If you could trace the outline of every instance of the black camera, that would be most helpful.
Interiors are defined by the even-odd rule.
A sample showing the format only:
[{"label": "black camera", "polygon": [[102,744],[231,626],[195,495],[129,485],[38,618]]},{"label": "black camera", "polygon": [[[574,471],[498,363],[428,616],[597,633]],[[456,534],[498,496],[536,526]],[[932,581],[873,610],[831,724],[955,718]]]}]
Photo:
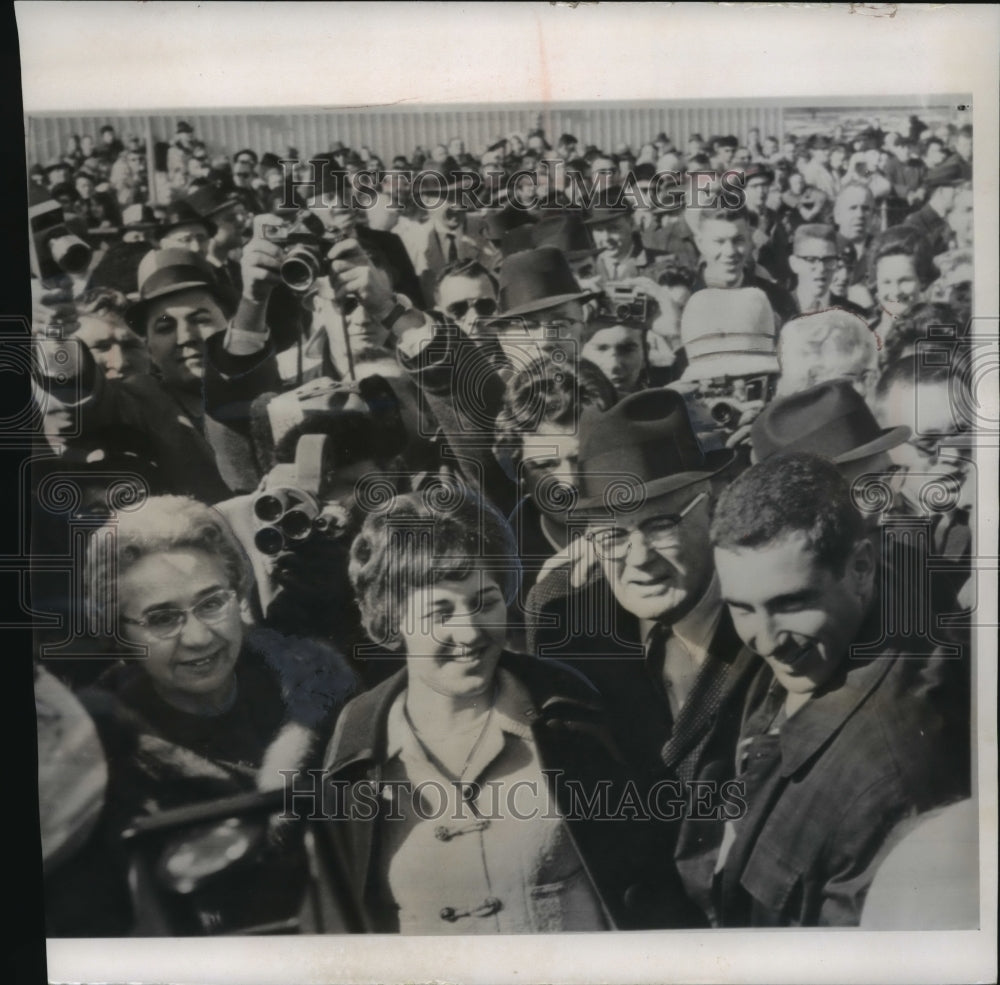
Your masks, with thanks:
[{"label": "black camera", "polygon": [[262,408],[268,422],[276,463],[269,471],[252,503],[254,523],[253,545],[260,553],[272,558],[296,550],[318,536],[334,540],[348,533],[349,516],[347,510],[330,494],[338,469],[369,458],[386,462],[402,451],[407,439],[398,399],[389,382],[374,374],[351,385],[320,377],[288,392],[268,399]]},{"label": "black camera", "polygon": [[259,227],[263,238],[283,246],[285,253],[280,265],[280,274],[284,283],[292,290],[300,293],[309,292],[320,278],[329,274],[328,252],[333,245],[346,237],[326,229],[321,219],[307,209],[298,212],[291,221],[283,224],[264,223]]},{"label": "black camera", "polygon": [[636,288],[628,285],[609,283],[605,288],[607,299],[607,309],[613,317],[623,322],[646,322],[649,316],[649,297]]},{"label": "black camera", "polygon": [[756,377],[727,377],[700,381],[697,388],[697,396],[701,404],[708,412],[713,422],[726,431],[734,431],[740,426],[745,414],[759,411],[772,396],[774,381],[768,374]]},{"label": "black camera", "polygon": [[727,398],[718,398],[706,402],[709,413],[713,420],[723,428],[733,431],[738,426],[745,412],[755,407],[755,404]]},{"label": "black camera", "polygon": [[309,478],[322,474],[327,445],[332,440],[328,435],[304,435],[299,439],[295,464],[277,465],[268,476],[268,485],[253,501],[253,515],[259,525],[254,535],[254,545],[261,554],[274,557],[308,540],[315,534],[324,534],[333,537],[342,536],[348,529],[348,513],[337,503],[321,503],[318,494],[318,483]]}]

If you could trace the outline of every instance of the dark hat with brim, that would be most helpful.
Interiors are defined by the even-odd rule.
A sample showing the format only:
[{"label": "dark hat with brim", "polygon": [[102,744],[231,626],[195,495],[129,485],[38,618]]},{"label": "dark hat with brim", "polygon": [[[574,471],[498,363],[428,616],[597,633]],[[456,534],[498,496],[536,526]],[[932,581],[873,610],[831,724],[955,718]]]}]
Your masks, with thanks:
[{"label": "dark hat with brim", "polygon": [[828,458],[838,464],[856,461],[902,445],[912,434],[908,426],[881,428],[863,398],[848,380],[831,380],[776,400],[766,407],[756,419],[751,427],[751,443],[756,461],[763,461],[779,454],[793,452],[808,452]]},{"label": "dark hat with brim", "polygon": [[199,215],[204,219],[217,214],[230,207],[244,204],[235,189],[228,191],[210,183],[198,188],[183,200]]},{"label": "dark hat with brim", "polygon": [[515,253],[506,258],[501,266],[499,299],[501,313],[505,315],[524,315],[544,310],[571,301],[585,301],[597,296],[594,292],[581,290],[573,275],[566,258],[558,248],[549,246]]},{"label": "dark hat with brim", "polygon": [[201,214],[187,201],[182,200],[172,204],[166,211],[164,218],[157,230],[157,235],[161,238],[172,230],[187,225],[199,224],[203,226],[210,237],[214,236],[217,230],[216,226],[212,221]]},{"label": "dark hat with brim", "polygon": [[575,514],[594,515],[638,513],[651,500],[713,477],[733,462],[736,453],[729,448],[707,453],[701,448],[691,423],[685,398],[674,390],[660,388],[644,390],[627,397],[604,412],[588,407],[581,413],[577,480],[580,494]]},{"label": "dark hat with brim", "polygon": [[572,213],[562,213],[544,218],[530,227],[530,248],[554,247],[560,250],[568,260],[575,260],[597,255],[601,251],[595,246],[589,230],[580,215]]},{"label": "dark hat with brim", "polygon": [[960,162],[953,157],[946,160],[928,171],[924,180],[924,187],[929,190],[939,187],[955,187],[962,184],[967,180],[967,176]]},{"label": "dark hat with brim", "polygon": [[636,166],[632,172],[632,178],[636,187],[643,188],[648,188],[655,177],[656,173],[656,168],[655,164],[649,162],[645,162]]},{"label": "dark hat with brim", "polygon": [[752,163],[743,168],[743,176],[744,184],[748,184],[752,180],[763,180],[769,183],[774,181],[775,174],[773,168],[766,164],[760,163]]},{"label": "dark hat with brim", "polygon": [[[485,237],[494,242],[503,242],[509,232],[523,227],[532,225],[534,221],[530,215],[522,210],[511,207],[487,210],[483,218],[483,229]],[[531,248],[530,243],[527,239],[523,242],[512,246],[509,251],[502,247],[505,254]]]},{"label": "dark hat with brim", "polygon": [[225,304],[214,269],[202,256],[189,250],[175,248],[147,252],[139,264],[137,276],[140,300],[130,307],[126,314],[126,322],[137,331],[144,332],[147,313],[152,302],[169,295],[196,288],[206,290],[218,303]]},{"label": "dark hat with brim", "polygon": [[630,217],[634,208],[624,200],[619,203],[592,208],[588,216],[584,221],[587,226],[599,225]]},{"label": "dark hat with brim", "polygon": [[[428,164],[414,177],[413,186],[419,191],[419,196],[425,204],[446,201],[450,204],[459,204],[459,193],[463,188],[463,175],[467,174],[451,158],[443,164]],[[434,175],[435,179],[430,181],[429,175]]]}]

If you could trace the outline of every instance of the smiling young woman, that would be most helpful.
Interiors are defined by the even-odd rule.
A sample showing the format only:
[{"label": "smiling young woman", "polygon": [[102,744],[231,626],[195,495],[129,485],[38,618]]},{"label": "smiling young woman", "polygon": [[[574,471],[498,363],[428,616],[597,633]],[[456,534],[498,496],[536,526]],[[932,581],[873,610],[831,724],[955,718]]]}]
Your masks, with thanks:
[{"label": "smiling young woman", "polygon": [[513,532],[501,515],[469,491],[457,486],[444,495],[400,495],[368,518],[352,547],[351,579],[366,628],[373,641],[405,652],[406,668],[345,707],[325,758],[324,781],[337,798],[324,805],[330,818],[319,832],[349,865],[358,929],[415,934],[525,933],[679,925],[685,902],[659,870],[646,836],[654,834],[654,824],[628,834],[613,809],[626,778],[608,735],[598,694],[584,678],[558,662],[521,656],[506,649],[507,607],[516,595],[519,568]]}]

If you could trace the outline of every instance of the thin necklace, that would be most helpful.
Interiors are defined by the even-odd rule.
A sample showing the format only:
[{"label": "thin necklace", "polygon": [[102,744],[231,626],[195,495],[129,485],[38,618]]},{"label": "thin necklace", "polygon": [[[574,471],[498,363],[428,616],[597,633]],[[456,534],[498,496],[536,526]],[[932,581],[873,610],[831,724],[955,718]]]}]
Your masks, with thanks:
[{"label": "thin necklace", "polygon": [[459,774],[455,778],[452,771],[430,747],[425,738],[413,721],[404,701],[404,714],[409,725],[424,752],[436,767],[446,775],[453,776],[457,783],[462,783],[476,753],[481,745],[493,716],[495,706],[496,688],[494,684],[489,711],[475,741],[470,749]]}]

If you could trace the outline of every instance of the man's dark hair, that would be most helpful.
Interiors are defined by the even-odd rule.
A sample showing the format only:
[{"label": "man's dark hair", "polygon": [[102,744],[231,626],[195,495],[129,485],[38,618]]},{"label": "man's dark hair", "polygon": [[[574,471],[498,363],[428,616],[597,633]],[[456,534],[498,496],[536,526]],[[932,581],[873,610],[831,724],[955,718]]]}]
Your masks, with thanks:
[{"label": "man's dark hair", "polygon": [[843,574],[847,560],[856,543],[864,534],[863,518],[852,502],[850,487],[836,466],[831,461],[814,455],[796,453],[779,455],[753,466],[737,478],[721,495],[716,507],[710,533],[713,546],[729,550],[751,549],[769,545],[792,534],[803,534],[818,563],[839,577]]},{"label": "man's dark hair", "polygon": [[712,207],[694,210],[695,220],[693,228],[697,235],[705,224],[711,221],[723,221],[732,223],[748,221],[748,213],[744,204],[734,208],[724,208],[720,202]]},{"label": "man's dark hair", "polygon": [[953,329],[956,336],[962,330],[957,313],[950,305],[938,302],[917,302],[896,318],[886,339],[884,356],[886,364],[891,364],[903,356],[914,353],[918,341],[942,336],[931,335],[932,327],[944,326]]},{"label": "man's dark hair", "polygon": [[574,371],[556,364],[543,355],[515,373],[507,380],[501,411],[497,417],[493,451],[498,460],[516,466],[520,460],[523,434],[544,430],[544,424],[559,425],[576,424],[584,407],[592,406],[605,411],[618,400],[614,388],[597,366],[585,359],[578,359]]},{"label": "man's dark hair", "polygon": [[126,296],[121,292],[113,288],[102,286],[96,286],[88,289],[76,302],[78,313],[83,314],[97,315],[114,314],[124,318],[130,304]]},{"label": "man's dark hair", "polygon": [[490,282],[495,293],[499,293],[499,283],[496,277],[482,264],[475,260],[466,260],[464,261],[456,261],[447,265],[440,271],[435,280],[434,287],[435,298],[442,282],[447,278],[457,276],[473,279],[484,277]]},{"label": "man's dark hair", "polygon": [[940,148],[944,149],[944,143],[940,138],[933,136],[926,139],[923,143],[921,148],[921,152],[924,156],[932,145],[936,145]]},{"label": "man's dark hair", "polygon": [[[946,383],[953,387],[956,399],[961,404],[972,407],[971,397],[967,392],[968,381],[963,373],[956,373],[953,363],[954,356],[961,356],[961,350],[953,350],[956,345],[962,346],[962,342],[942,341],[940,345],[940,358],[938,351],[906,354],[887,365],[878,382],[876,389],[876,400],[884,399],[892,387],[898,385],[910,387]],[[929,349],[938,350],[938,345],[930,345]]]},{"label": "man's dark hair", "polygon": [[913,260],[915,273],[923,289],[938,277],[939,272],[933,261],[930,248],[924,236],[917,230],[911,227],[899,225],[890,227],[878,235],[872,243],[868,257],[868,276],[869,288],[875,295],[877,286],[877,270],[880,261],[891,256],[910,256]]}]

